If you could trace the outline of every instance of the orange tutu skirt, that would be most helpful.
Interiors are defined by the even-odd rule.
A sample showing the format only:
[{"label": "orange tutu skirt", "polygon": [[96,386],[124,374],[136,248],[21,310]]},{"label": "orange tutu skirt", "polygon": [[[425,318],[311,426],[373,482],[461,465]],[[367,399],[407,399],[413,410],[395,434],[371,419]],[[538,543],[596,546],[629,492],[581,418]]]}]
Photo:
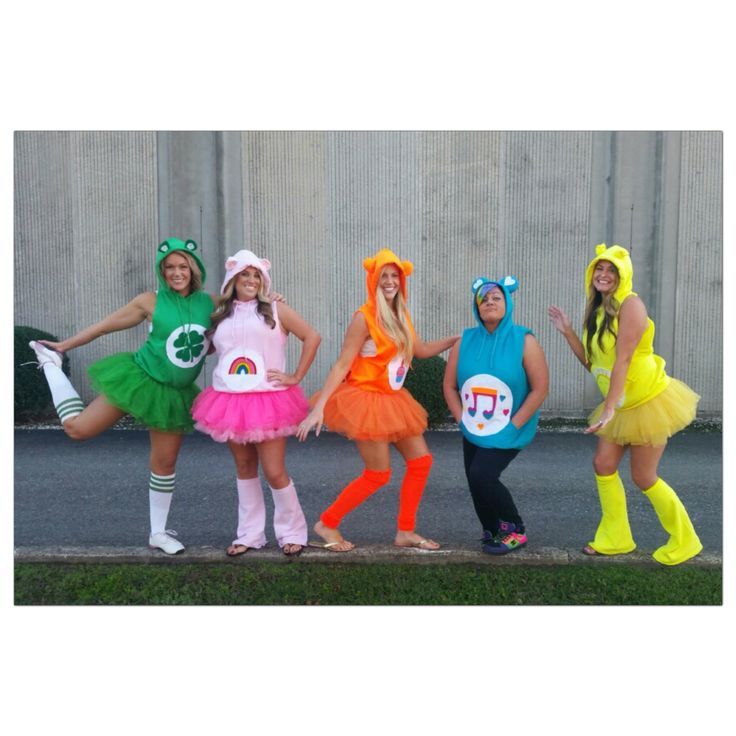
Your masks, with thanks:
[{"label": "orange tutu skirt", "polygon": [[[595,434],[618,445],[626,445],[663,446],[671,436],[688,425],[695,419],[697,406],[700,396],[679,380],[672,378],[666,388],[651,400],[630,409],[616,410],[613,419]],[[603,409],[603,402],[590,414],[589,421],[591,425],[597,422]]]},{"label": "orange tutu skirt", "polygon": [[[328,429],[339,433],[353,440],[378,441],[392,443],[407,437],[421,435],[427,428],[428,413],[404,388],[390,394],[363,390],[343,381],[326,403],[324,411],[324,422]],[[317,400],[319,392],[310,399],[311,405]]]}]

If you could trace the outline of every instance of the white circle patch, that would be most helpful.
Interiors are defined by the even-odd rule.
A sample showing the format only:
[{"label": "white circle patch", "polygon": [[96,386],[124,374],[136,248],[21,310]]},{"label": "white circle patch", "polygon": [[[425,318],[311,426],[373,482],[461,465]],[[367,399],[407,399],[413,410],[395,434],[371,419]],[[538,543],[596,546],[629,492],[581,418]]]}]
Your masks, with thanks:
[{"label": "white circle patch", "polygon": [[188,324],[177,328],[170,334],[166,342],[166,353],[169,360],[175,365],[182,368],[190,368],[195,366],[206,357],[209,341],[204,334],[207,328],[198,324]]},{"label": "white circle patch", "polygon": [[234,393],[241,393],[254,390],[262,383],[266,381],[265,363],[261,354],[251,349],[241,348],[236,348],[224,354],[220,359],[216,370],[213,376],[213,386],[215,390]]},{"label": "white circle patch", "polygon": [[461,389],[460,393],[463,409],[461,421],[465,427],[471,434],[479,436],[487,436],[498,433],[508,425],[513,411],[513,397],[510,389],[504,382],[489,374],[477,374],[466,380]]},{"label": "white circle patch", "polygon": [[392,389],[396,391],[401,389],[409,369],[409,367],[401,356],[397,356],[388,363],[388,370],[389,384]]}]

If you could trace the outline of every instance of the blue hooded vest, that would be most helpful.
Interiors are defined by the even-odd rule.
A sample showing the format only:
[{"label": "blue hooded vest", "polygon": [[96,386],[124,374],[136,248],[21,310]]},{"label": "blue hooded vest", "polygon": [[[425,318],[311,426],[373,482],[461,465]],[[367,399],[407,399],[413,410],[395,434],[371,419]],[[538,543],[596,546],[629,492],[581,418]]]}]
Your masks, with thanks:
[{"label": "blue hooded vest", "polygon": [[[508,276],[498,281],[481,278],[476,279],[472,285],[474,314],[479,326],[463,331],[457,367],[457,384],[463,409],[460,425],[466,440],[479,447],[505,449],[521,449],[531,442],[536,432],[540,411],[535,412],[521,429],[517,429],[510,421],[529,393],[530,387],[522,362],[526,334],[533,334],[531,329],[512,323],[513,304],[510,294],[519,287],[516,278]],[[494,286],[498,286],[503,293],[506,305],[506,314],[494,331],[489,333],[481,320],[478,308],[479,297]]]}]

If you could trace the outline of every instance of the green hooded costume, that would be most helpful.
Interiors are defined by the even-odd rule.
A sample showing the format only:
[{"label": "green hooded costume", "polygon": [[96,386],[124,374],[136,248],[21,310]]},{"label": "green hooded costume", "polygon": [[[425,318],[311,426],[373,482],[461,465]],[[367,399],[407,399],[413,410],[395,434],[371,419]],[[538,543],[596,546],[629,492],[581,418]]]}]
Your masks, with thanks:
[{"label": "green hooded costume", "polygon": [[170,238],[159,245],[156,260],[156,269],[159,285],[149,336],[143,346],[135,353],[126,352],[113,355],[92,364],[88,370],[93,387],[111,403],[129,414],[149,428],[169,432],[192,432],[191,405],[199,390],[194,383],[204,364],[208,343],[204,335],[210,324],[210,316],[214,308],[212,298],[204,291],[193,291],[185,297],[172,290],[166,283],[160,271],[161,262],[172,253],[181,252],[193,257],[201,272],[203,285],[206,277],[205,268],[197,252],[195,241]]}]

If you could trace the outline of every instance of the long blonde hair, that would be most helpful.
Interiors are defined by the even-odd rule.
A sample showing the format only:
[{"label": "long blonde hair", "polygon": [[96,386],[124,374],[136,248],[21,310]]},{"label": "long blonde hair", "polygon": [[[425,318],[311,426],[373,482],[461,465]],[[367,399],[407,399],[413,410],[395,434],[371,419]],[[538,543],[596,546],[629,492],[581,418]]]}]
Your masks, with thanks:
[{"label": "long blonde hair", "polygon": [[377,321],[379,326],[396,346],[399,354],[403,356],[405,363],[410,364],[413,357],[414,341],[407,317],[408,313],[401,294],[400,289],[394,298],[394,303],[396,307],[396,313],[389,305],[380,287],[376,288]]},{"label": "long blonde hair", "polygon": [[[227,284],[221,296],[218,300],[217,305],[211,316],[211,324],[209,328],[205,333],[206,338],[211,338],[220,322],[229,317],[233,312],[234,308],[233,304],[236,299],[235,283],[240,273],[234,275]],[[268,326],[273,330],[276,326],[271,303],[267,297],[265,291],[265,286],[263,277],[261,275],[257,297],[258,303],[256,309]]]}]

